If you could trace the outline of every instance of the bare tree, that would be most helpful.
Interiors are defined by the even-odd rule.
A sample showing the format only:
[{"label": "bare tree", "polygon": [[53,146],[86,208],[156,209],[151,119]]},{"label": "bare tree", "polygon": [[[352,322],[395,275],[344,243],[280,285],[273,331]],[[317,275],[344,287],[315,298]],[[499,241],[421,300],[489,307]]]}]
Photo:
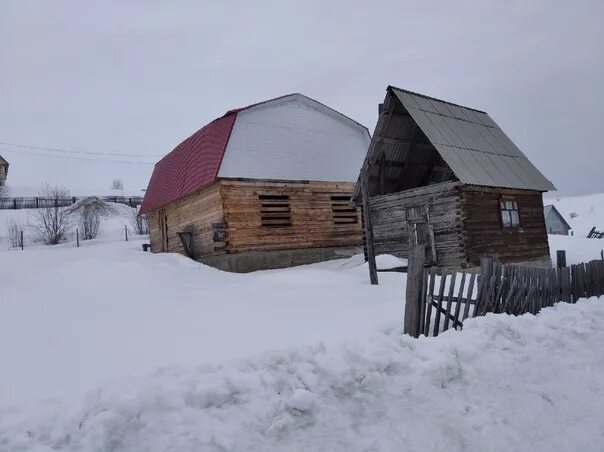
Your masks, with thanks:
[{"label": "bare tree", "polygon": [[82,235],[82,240],[87,240],[96,238],[100,229],[101,219],[99,211],[92,206],[86,204],[82,209],[80,214],[79,223],[81,229]]},{"label": "bare tree", "polygon": [[66,188],[59,186],[52,187],[47,184],[39,194],[39,197],[46,199],[45,203],[45,207],[36,209],[30,218],[29,225],[40,240],[49,245],[59,244],[65,238],[65,234],[72,224],[72,220],[68,211],[61,206],[62,201],[69,196],[69,192]]},{"label": "bare tree", "polygon": [[145,215],[139,215],[137,209],[132,209],[132,213],[130,218],[130,222],[134,230],[137,235],[149,235],[149,218]]},{"label": "bare tree", "polygon": [[67,211],[70,215],[77,215],[79,225],[83,240],[87,240],[96,238],[100,230],[102,218],[116,213],[114,208],[111,207],[108,203],[97,197],[88,197],[80,200],[68,208]]},{"label": "bare tree", "polygon": [[11,247],[21,247],[21,238],[20,234],[23,229],[22,225],[18,223],[15,219],[8,219],[7,222],[7,229],[9,242]]},{"label": "bare tree", "polygon": [[115,178],[114,180],[113,178],[111,189],[116,190],[123,190],[124,187],[123,184],[122,180],[119,178]]}]

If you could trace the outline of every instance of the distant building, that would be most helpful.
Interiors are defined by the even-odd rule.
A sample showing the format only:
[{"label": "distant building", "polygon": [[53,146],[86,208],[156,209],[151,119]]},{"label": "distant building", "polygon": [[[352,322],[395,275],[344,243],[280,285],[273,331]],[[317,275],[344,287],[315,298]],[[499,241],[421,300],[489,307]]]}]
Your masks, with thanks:
[{"label": "distant building", "polygon": [[0,186],[4,186],[6,181],[8,170],[9,164],[0,154]]},{"label": "distant building", "polygon": [[375,250],[375,254],[392,254],[399,257],[408,257],[409,243],[426,245],[427,262],[441,266],[476,266],[483,254],[498,254],[503,262],[529,262],[550,264],[549,247],[543,212],[542,192],[555,189],[553,185],[528,159],[485,112],[389,86],[384,102],[380,105],[377,125],[353,197],[358,206],[363,198],[368,210],[365,214],[367,252]]},{"label": "distant building", "polygon": [[247,271],[309,263],[332,258],[349,256],[359,251],[363,241],[361,210],[349,205],[355,181],[370,142],[369,132],[364,126],[325,105],[300,94],[292,94],[228,112],[193,134],[157,163],[145,194],[140,213],[148,215],[150,222],[150,243],[152,252],[178,252],[224,270]]},{"label": "distant building", "polygon": [[569,225],[559,211],[552,205],[545,205],[544,208],[544,214],[546,225],[547,232],[550,234],[561,235],[569,235],[569,230],[573,228]]}]

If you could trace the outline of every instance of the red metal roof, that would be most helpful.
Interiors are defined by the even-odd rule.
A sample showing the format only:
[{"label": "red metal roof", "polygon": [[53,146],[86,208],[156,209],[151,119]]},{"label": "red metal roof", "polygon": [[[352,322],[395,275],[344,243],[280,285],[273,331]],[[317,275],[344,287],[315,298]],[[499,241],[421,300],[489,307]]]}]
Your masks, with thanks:
[{"label": "red metal roof", "polygon": [[256,106],[293,95],[289,94],[228,111],[224,116],[213,121],[182,142],[172,151],[156,164],[140,209],[141,215],[162,207],[215,182],[228,142],[232,129],[238,113]]},{"label": "red metal roof", "polygon": [[162,207],[215,182],[220,166],[236,117],[236,112],[229,112],[224,116],[213,121],[192,135],[181,143],[171,152],[156,164],[139,212],[143,214]]}]

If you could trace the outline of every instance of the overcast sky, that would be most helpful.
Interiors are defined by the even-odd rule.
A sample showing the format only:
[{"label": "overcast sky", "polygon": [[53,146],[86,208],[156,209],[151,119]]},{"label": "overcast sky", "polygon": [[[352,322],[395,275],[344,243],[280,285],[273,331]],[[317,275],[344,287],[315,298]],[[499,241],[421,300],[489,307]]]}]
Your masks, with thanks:
[{"label": "overcast sky", "polygon": [[[10,161],[9,184],[33,186],[44,180],[63,181],[71,187],[109,186],[113,177],[121,177],[128,189],[144,189],[152,168],[152,163],[201,126],[230,109],[290,92],[301,92],[361,122],[373,131],[379,105],[389,84],[487,111],[564,195],[604,192],[603,122],[604,118],[604,1],[419,1],[415,2],[331,1],[220,2],[184,1],[54,1],[0,0],[0,141],[84,152],[145,155],[141,157],[98,156],[35,150],[0,144],[0,153]],[[134,161],[139,163],[92,162],[81,158]],[[70,155],[81,160],[56,157]]]}]

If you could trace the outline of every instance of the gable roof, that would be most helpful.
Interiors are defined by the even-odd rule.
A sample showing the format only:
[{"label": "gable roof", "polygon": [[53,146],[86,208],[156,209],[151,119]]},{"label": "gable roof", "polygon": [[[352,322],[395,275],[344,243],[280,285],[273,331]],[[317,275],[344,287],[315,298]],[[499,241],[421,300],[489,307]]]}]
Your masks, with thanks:
[{"label": "gable roof", "polygon": [[[456,178],[464,184],[495,187],[525,189],[542,191],[555,190],[554,185],[538,170],[490,117],[486,112],[462,106],[395,87],[388,86],[386,100],[390,97],[398,102],[434,148],[453,172]],[[389,119],[385,115],[383,120],[378,122],[366,161],[374,161],[379,155],[379,147],[380,134],[388,130],[396,129],[398,139],[402,133],[412,133],[413,127],[387,127]],[[413,135],[403,137],[412,142]]]},{"label": "gable roof", "polygon": [[162,207],[212,184],[218,179],[220,170],[238,115],[242,112],[265,108],[296,100],[303,102],[318,110],[325,112],[355,127],[361,128],[369,135],[368,130],[362,125],[340,113],[316,101],[298,93],[282,96],[236,109],[230,110],[221,117],[211,122],[185,140],[156,164],[141,206],[140,213],[146,213]]},{"label": "gable roof", "polygon": [[5,175],[9,174],[8,173],[9,164],[8,161],[3,158],[1,154],[0,157],[0,165],[4,166],[5,168]]},{"label": "gable roof", "polygon": [[565,224],[568,229],[572,229],[572,228],[568,223],[560,212],[556,209],[554,205],[545,205],[544,208],[544,216],[547,221],[548,214],[553,213],[558,216],[559,219]]}]

